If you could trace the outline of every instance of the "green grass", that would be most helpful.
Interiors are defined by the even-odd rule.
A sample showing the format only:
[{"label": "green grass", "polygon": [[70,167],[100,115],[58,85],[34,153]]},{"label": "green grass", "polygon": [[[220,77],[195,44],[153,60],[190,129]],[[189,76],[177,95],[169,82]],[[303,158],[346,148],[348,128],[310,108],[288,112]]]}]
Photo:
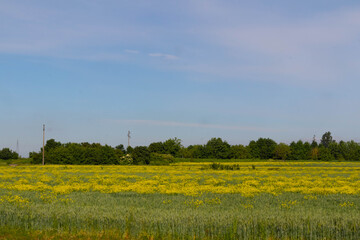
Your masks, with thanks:
[{"label": "green grass", "polygon": [[[207,194],[197,197],[177,195],[124,193],[108,194],[93,192],[82,193],[75,192],[65,196],[58,196],[56,200],[43,200],[39,197],[39,193],[31,192],[12,192],[13,195],[17,195],[30,200],[30,204],[1,203],[0,208],[0,236],[10,236],[4,229],[14,229],[19,229],[18,233],[26,239],[30,239],[34,236],[52,236],[81,238],[107,238],[115,235],[120,238],[131,237],[135,239],[143,238],[170,239],[223,239],[360,239],[360,220],[358,216],[360,208],[360,200],[357,196],[343,195],[315,196],[318,199],[305,199],[303,194],[289,193],[276,196],[264,194],[249,198],[243,197],[238,194]],[[349,207],[339,207],[344,202],[354,203]],[[71,202],[64,202],[59,199],[71,199]],[[7,192],[1,192],[0,196],[10,194]]]},{"label": "green grass", "polygon": [[175,162],[195,162],[204,163],[219,162],[223,163],[224,162],[262,162],[265,160],[255,159],[206,159],[188,158],[175,158]]},{"label": "green grass", "polygon": [[19,165],[29,165],[31,164],[31,160],[33,159],[29,158],[21,158],[19,159],[14,159],[4,160],[0,159],[0,166],[4,166],[12,164]]},{"label": "green grass", "polygon": [[[179,239],[360,239],[360,199],[358,195],[335,194],[331,195],[305,195],[298,193],[284,193],[277,196],[269,194],[262,194],[251,197],[245,197],[238,194],[204,194],[200,196],[187,196],[179,194],[141,194],[128,192],[124,193],[74,192],[64,195],[54,195],[50,192],[21,191],[7,190],[1,189],[0,194],[0,199],[5,196],[19,196],[23,199],[28,199],[30,203],[0,202],[0,239]],[[257,169],[266,168],[274,174],[281,169],[282,163],[275,161],[270,164],[253,163]],[[299,167],[303,168],[317,166],[322,166],[321,171],[333,170],[334,166],[319,162],[314,162],[306,165],[298,164],[292,164],[293,168]],[[14,180],[21,180],[26,172],[27,166],[19,166],[11,169],[17,169],[21,172]],[[354,163],[347,163],[341,166],[358,172],[358,165]],[[211,162],[203,163],[196,167],[210,168]],[[82,176],[77,172],[69,172],[70,175]],[[111,166],[106,166],[103,173],[106,173]],[[335,173],[333,177],[340,176],[341,172]],[[65,170],[72,166],[63,166]],[[65,182],[69,179],[63,178]]]},{"label": "green grass", "polygon": [[290,160],[270,159],[209,159],[189,158],[175,158],[175,162],[179,163],[181,162],[185,162],[204,163],[209,163],[214,162],[218,163],[233,162],[278,162],[310,162],[308,163],[315,162],[360,162],[358,161],[346,161],[334,160],[330,161],[312,160]]}]

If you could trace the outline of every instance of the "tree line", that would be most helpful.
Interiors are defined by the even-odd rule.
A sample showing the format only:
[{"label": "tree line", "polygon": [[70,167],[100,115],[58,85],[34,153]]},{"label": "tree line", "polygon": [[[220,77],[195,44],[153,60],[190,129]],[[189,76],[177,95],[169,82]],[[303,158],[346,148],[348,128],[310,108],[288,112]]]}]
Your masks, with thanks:
[{"label": "tree line", "polygon": [[277,143],[273,140],[269,138],[259,138],[257,141],[253,140],[247,146],[241,145],[231,145],[219,138],[212,138],[204,145],[192,145],[181,149],[180,153],[181,157],[192,158],[225,159],[267,159],[290,160],[319,160],[326,161],[335,160],[360,161],[360,144],[353,141],[346,142],[342,141],[336,142],[332,137],[330,132],[325,132],[322,137],[320,143],[314,140],[310,143],[305,141],[300,140],[296,142],[294,141],[289,144],[281,143]]},{"label": "tree line", "polygon": [[[175,161],[175,158],[208,159],[267,159],[290,160],[317,160],[328,161],[335,160],[360,161],[360,144],[353,141],[342,141],[336,142],[329,131],[323,134],[319,143],[314,140],[312,142],[294,141],[289,144],[281,143],[277,143],[273,140],[269,138],[261,138],[252,141],[247,145],[231,145],[220,138],[213,138],[203,145],[192,145],[185,147],[181,144],[181,140],[177,138],[172,138],[162,142],[153,142],[149,146],[125,147],[121,144],[115,147],[107,145],[102,145],[98,143],[64,143],[58,142],[53,139],[47,141],[45,147],[45,162],[49,164],[153,164],[168,164]],[[7,148],[3,148],[0,152],[0,159],[14,159],[18,158],[18,154]],[[39,152],[31,152],[29,155],[33,163],[42,163],[42,148]]]}]

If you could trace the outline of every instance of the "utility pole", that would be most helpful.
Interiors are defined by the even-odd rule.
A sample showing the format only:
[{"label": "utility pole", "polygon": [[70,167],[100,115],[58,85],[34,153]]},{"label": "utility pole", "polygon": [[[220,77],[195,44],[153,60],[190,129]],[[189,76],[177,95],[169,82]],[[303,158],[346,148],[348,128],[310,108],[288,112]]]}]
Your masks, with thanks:
[{"label": "utility pole", "polygon": [[45,163],[44,159],[45,155],[45,148],[44,150],[45,142],[45,124],[43,124],[43,152],[42,161],[42,165],[46,164]]},{"label": "utility pole", "polygon": [[130,137],[131,139],[130,133],[132,132],[128,131],[128,136],[127,134],[128,138],[128,148],[130,145]]}]

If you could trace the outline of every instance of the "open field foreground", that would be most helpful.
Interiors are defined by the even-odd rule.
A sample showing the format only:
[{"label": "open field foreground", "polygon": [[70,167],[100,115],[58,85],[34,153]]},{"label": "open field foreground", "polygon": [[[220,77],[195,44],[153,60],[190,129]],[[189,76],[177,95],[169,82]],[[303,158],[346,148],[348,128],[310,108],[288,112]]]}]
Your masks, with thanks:
[{"label": "open field foreground", "polygon": [[238,162],[225,164],[236,170],[215,170],[210,167],[211,163],[179,163],[168,166],[0,166],[0,239],[184,239],[360,239],[360,162]]}]

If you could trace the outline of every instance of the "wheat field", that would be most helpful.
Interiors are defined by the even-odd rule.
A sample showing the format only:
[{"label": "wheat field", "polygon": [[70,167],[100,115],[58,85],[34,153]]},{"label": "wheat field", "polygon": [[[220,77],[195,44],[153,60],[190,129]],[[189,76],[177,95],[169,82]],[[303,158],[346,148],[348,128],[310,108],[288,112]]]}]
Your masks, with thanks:
[{"label": "wheat field", "polygon": [[20,236],[24,239],[70,238],[79,239],[312,239],[360,239],[360,219],[358,215],[360,208],[360,163],[354,162],[249,162],[221,163],[230,167],[213,168],[211,163],[179,163],[168,166],[62,166],[58,165],[40,166],[0,166],[0,236]]}]

